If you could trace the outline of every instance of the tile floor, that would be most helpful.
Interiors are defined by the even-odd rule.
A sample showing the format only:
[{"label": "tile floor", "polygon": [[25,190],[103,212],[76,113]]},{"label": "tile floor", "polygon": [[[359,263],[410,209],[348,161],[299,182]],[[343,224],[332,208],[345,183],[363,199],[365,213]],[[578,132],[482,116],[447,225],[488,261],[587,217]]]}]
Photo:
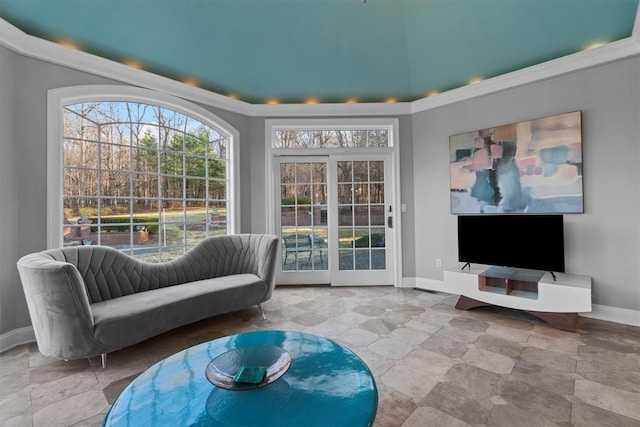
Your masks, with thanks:
[{"label": "tile floor", "polygon": [[499,308],[481,308],[468,311],[455,310],[456,296],[387,287],[340,288],[318,287],[279,287],[264,307],[269,319],[263,322],[257,308],[217,317],[178,329],[109,355],[107,369],[99,367],[99,358],[65,362],[43,357],[34,344],[19,346],[0,355],[0,426],[100,426],[106,412],[121,390],[142,371],[167,356],[187,347],[222,336],[249,330],[272,329],[303,331],[331,338],[355,351],[372,368],[379,390],[379,405],[374,427],[472,426],[640,426],[640,328],[580,317],[578,333],[569,333],[548,327],[543,322],[518,311]]}]

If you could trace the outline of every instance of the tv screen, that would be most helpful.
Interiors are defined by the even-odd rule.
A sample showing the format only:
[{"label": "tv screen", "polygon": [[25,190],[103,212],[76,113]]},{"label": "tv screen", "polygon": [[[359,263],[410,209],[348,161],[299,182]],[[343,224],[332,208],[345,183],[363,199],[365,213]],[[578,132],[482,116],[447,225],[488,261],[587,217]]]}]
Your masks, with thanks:
[{"label": "tv screen", "polygon": [[460,262],[484,264],[495,266],[520,268],[556,272],[564,272],[564,256],[563,215],[478,215],[476,216],[458,216],[458,254]]}]

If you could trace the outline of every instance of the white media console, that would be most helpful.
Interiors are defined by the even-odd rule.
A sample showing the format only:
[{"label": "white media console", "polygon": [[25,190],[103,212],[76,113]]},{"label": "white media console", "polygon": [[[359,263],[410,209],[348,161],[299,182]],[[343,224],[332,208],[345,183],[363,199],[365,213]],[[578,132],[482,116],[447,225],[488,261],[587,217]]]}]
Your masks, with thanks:
[{"label": "white media console", "polygon": [[442,287],[434,290],[460,295],[456,308],[469,309],[486,305],[494,305],[523,310],[546,321],[557,328],[575,332],[578,312],[591,312],[591,277],[560,273],[555,273],[556,279],[550,272],[472,264],[464,268],[462,263],[444,272],[444,281]]}]

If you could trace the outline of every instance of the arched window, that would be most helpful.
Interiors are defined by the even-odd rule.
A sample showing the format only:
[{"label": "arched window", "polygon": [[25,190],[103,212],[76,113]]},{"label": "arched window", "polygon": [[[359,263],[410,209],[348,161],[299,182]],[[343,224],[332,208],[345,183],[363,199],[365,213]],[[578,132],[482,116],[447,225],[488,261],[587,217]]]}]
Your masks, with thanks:
[{"label": "arched window", "polygon": [[176,258],[206,236],[235,232],[234,207],[233,152],[234,134],[230,127],[219,126],[219,119],[206,111],[154,92],[143,90],[144,98],[136,88],[125,88],[129,96],[102,95],[60,98],[57,106],[61,122],[57,142],[61,149],[57,170],[60,181],[58,202],[58,246],[85,245],[102,245],[111,246],[150,262],[159,262]]}]

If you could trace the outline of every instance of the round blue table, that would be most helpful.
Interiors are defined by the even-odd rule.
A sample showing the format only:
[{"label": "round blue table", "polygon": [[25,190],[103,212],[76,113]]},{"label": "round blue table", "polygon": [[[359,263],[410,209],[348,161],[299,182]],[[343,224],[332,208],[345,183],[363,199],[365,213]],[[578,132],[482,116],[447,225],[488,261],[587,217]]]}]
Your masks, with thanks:
[{"label": "round blue table", "polygon": [[[328,339],[305,333],[282,331],[255,331],[221,338],[183,350],[155,364],[130,383],[113,404],[102,426],[172,426],[242,426],[348,427],[369,426],[373,424],[377,408],[377,388],[371,372],[363,361],[350,350]],[[263,387],[247,390],[230,390],[214,386],[204,375],[209,362],[226,352],[242,347],[261,345],[278,346],[290,353],[291,361],[288,371],[274,382]]]}]

